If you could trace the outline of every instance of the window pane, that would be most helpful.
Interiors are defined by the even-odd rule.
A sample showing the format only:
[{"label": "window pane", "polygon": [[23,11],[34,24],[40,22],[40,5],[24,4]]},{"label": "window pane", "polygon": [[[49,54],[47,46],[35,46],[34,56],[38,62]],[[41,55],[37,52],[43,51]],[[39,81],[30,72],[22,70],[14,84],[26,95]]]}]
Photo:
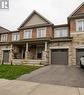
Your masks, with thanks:
[{"label": "window pane", "polygon": [[66,29],[64,29],[60,32],[62,32],[62,37],[67,37],[68,35],[68,30]]},{"label": "window pane", "polygon": [[61,35],[60,34],[60,30],[56,29],[55,29],[54,33],[54,37],[60,37]]},{"label": "window pane", "polygon": [[37,31],[37,35],[38,39],[40,37],[46,37],[46,28],[38,28]]},{"label": "window pane", "polygon": [[12,36],[12,41],[16,41],[19,40],[19,33],[13,33]]},{"label": "window pane", "polygon": [[82,21],[78,21],[78,31],[82,31]]},{"label": "window pane", "polygon": [[60,29],[55,29],[54,32],[54,37],[67,37],[68,35],[68,29],[66,28],[58,28]]},{"label": "window pane", "polygon": [[84,20],[82,19],[78,20],[76,22],[76,31],[81,32],[83,32],[84,30]]},{"label": "window pane", "polygon": [[8,34],[2,34],[1,36],[1,40],[2,42],[6,42],[8,37]]},{"label": "window pane", "polygon": [[37,37],[41,37],[41,31],[38,31],[37,33]]},{"label": "window pane", "polygon": [[32,30],[30,29],[26,30],[24,32],[24,38],[32,38]]}]

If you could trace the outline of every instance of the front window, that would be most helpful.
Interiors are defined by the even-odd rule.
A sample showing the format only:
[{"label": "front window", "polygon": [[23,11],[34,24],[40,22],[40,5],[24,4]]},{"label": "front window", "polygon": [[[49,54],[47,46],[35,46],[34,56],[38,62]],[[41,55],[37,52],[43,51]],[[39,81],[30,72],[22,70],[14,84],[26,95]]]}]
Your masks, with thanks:
[{"label": "front window", "polygon": [[24,33],[24,37],[25,39],[30,38],[32,38],[32,29],[27,29],[29,30],[25,30]]},{"label": "front window", "polygon": [[19,39],[19,33],[12,33],[12,41],[18,41]]},{"label": "front window", "polygon": [[1,42],[7,42],[8,36],[8,34],[2,34],[1,37]]},{"label": "front window", "polygon": [[44,37],[46,37],[46,28],[38,28],[37,31],[37,38]]},{"label": "front window", "polygon": [[83,32],[84,30],[84,19],[80,19],[76,21],[76,31],[81,32]]},{"label": "front window", "polygon": [[54,29],[54,37],[68,37],[68,29],[66,28],[58,28]]}]

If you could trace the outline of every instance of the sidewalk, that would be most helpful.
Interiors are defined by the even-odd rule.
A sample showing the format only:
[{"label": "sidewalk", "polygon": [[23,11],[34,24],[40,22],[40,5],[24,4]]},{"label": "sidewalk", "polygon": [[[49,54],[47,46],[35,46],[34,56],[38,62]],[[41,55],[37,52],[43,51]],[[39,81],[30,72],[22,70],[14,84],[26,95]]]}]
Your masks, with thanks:
[{"label": "sidewalk", "polygon": [[0,95],[84,95],[84,88],[78,88],[63,86],[52,85],[44,84],[30,82],[21,81],[15,80],[10,80],[12,81],[8,80],[2,79],[0,81]]}]

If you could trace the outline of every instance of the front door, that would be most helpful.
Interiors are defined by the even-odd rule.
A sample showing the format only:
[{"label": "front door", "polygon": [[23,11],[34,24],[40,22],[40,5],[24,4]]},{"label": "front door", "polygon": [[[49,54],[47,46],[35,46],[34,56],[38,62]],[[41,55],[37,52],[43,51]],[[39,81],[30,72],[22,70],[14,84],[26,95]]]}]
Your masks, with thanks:
[{"label": "front door", "polygon": [[3,53],[3,63],[8,63],[9,61],[9,51],[8,50],[4,50]]},{"label": "front door", "polygon": [[37,50],[37,57],[38,59],[42,59],[42,55],[43,47],[38,47]]}]

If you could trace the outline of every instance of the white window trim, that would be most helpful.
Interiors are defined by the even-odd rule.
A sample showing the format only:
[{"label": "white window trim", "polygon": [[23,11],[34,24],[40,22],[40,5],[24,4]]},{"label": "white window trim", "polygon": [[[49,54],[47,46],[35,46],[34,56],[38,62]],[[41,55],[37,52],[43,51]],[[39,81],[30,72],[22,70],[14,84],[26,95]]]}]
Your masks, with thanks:
[{"label": "white window trim", "polygon": [[[36,29],[37,33],[37,38],[47,37],[46,36],[47,28],[45,27],[41,28],[38,28]],[[40,32],[39,29],[44,29],[46,31],[43,31],[44,33],[42,36],[42,30],[41,32],[41,36],[38,36],[38,32]]]},{"label": "white window trim", "polygon": [[84,19],[78,19],[74,22],[76,22],[76,32],[84,32],[84,27],[83,25],[83,30],[82,31],[78,31],[78,24],[77,26],[78,21],[84,21]]},{"label": "white window trim", "polygon": [[[18,41],[20,38],[19,33],[14,33],[12,33],[12,41]],[[18,38],[16,40],[16,34],[17,34]],[[15,36],[15,37],[14,38],[14,36]]]},{"label": "white window trim", "polygon": [[[8,34],[1,34],[1,42],[7,42],[8,41]],[[5,37],[5,39],[4,38]],[[4,35],[5,35],[5,36]],[[3,37],[4,36],[4,37]]]},{"label": "white window trim", "polygon": [[[26,29],[28,30],[24,30],[24,39],[27,39],[32,38],[32,29]],[[31,34],[29,38],[29,36],[25,36],[25,32],[30,32],[31,30]]]}]

